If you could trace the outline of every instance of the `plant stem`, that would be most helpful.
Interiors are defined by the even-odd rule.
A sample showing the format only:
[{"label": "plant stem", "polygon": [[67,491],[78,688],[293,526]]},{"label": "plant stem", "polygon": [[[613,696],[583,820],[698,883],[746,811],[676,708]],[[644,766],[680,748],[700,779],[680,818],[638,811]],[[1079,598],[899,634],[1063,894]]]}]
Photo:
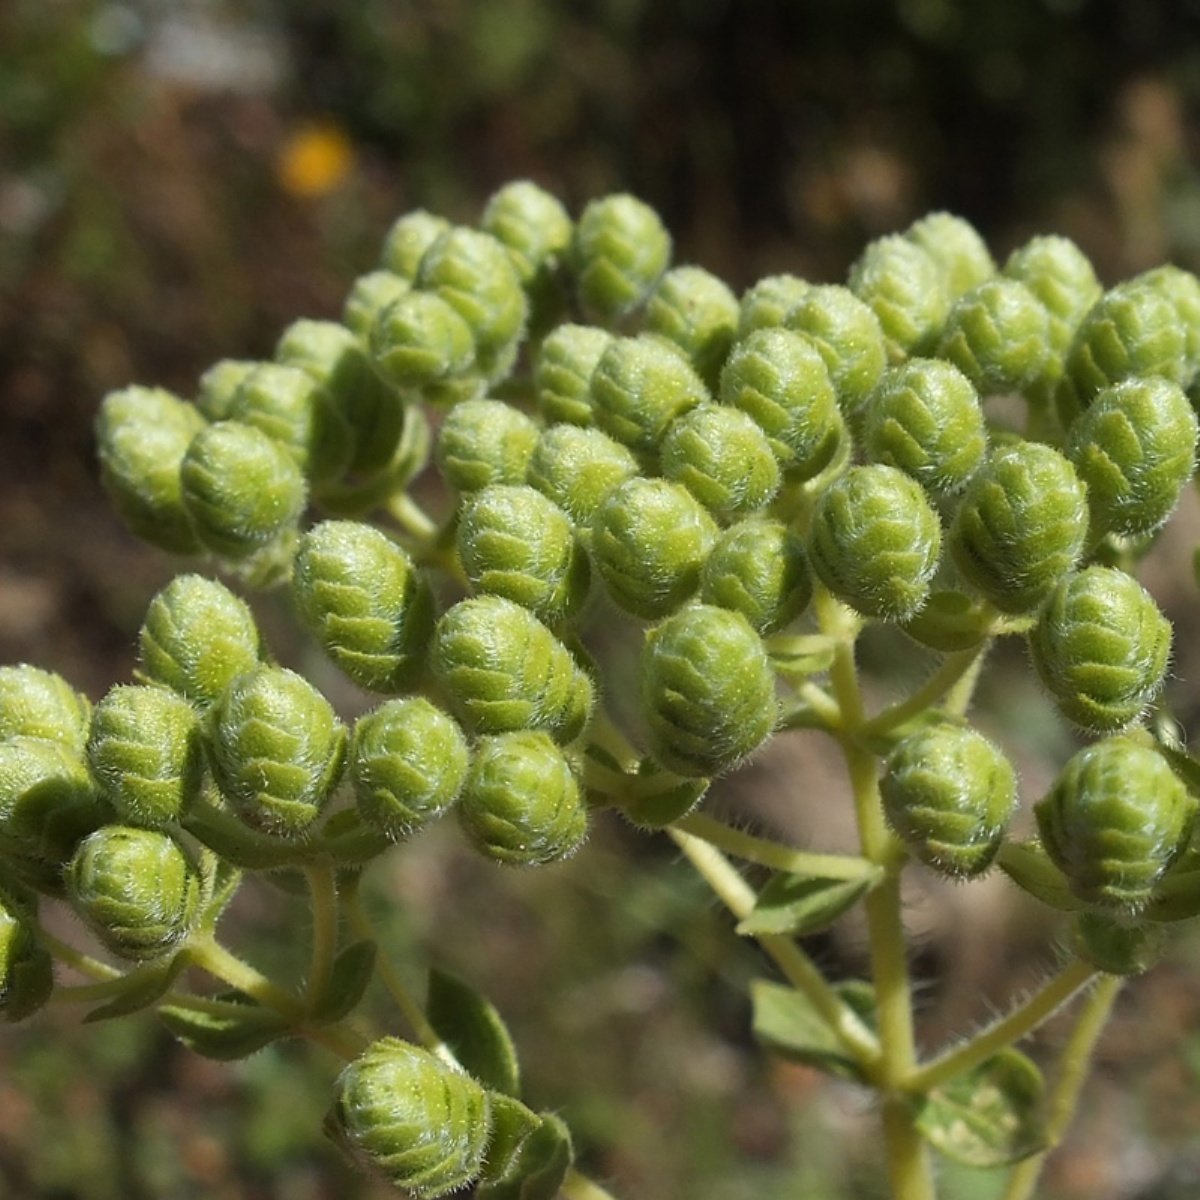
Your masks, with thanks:
[{"label": "plant stem", "polygon": [[989,643],[986,639],[975,646],[948,654],[935,672],[905,699],[886,708],[861,726],[860,733],[869,736],[885,732],[933,707],[980,661]]},{"label": "plant stem", "polygon": [[1060,1056],[1057,1080],[1048,1100],[1045,1132],[1048,1148],[1018,1164],[1011,1175],[1003,1200],[1031,1200],[1046,1158],[1059,1143],[1074,1116],[1095,1048],[1124,980],[1119,976],[1103,976],[1084,1006],[1074,1029]]},{"label": "plant stem", "polygon": [[564,1179],[559,1195],[565,1200],[614,1200],[612,1194],[600,1185],[572,1167]]},{"label": "plant stem", "polygon": [[674,827],[719,848],[728,854],[779,871],[826,879],[856,880],[880,875],[879,868],[860,856],[814,853],[792,848],[770,839],[752,835],[736,829],[702,813],[693,813],[674,822]]},{"label": "plant stem", "polygon": [[390,496],[386,503],[387,512],[404,530],[424,542],[433,542],[439,531],[438,525],[407,492],[397,492]]},{"label": "plant stem", "polygon": [[818,685],[806,680],[795,689],[799,702],[784,710],[780,722],[780,728],[810,727],[814,725],[832,732],[841,729],[842,715],[837,703]]},{"label": "plant stem", "polygon": [[[784,977],[805,996],[864,1070],[870,1071],[878,1058],[879,1047],[875,1037],[852,1010],[843,1002],[811,960],[791,939],[782,935],[759,935],[756,940],[776,963]],[[695,868],[735,917],[742,919],[752,911],[756,898],[754,892],[718,848],[678,828],[672,827],[666,830]]]},{"label": "plant stem", "polygon": [[43,928],[39,927],[38,932],[39,939],[52,956],[90,978],[100,981],[115,981],[123,978],[122,973],[117,969],[87,955],[52,935]]},{"label": "plant stem", "polygon": [[305,1008],[312,1013],[329,987],[338,940],[338,903],[335,873],[332,868],[324,866],[308,866],[304,870],[310,892],[313,921],[310,967],[305,996]]},{"label": "plant stem", "polygon": [[979,1065],[999,1051],[1013,1044],[1034,1031],[1095,979],[1097,972],[1091,965],[1075,959],[1007,1015],[965,1042],[914,1070],[902,1084],[914,1093],[924,1093]]}]

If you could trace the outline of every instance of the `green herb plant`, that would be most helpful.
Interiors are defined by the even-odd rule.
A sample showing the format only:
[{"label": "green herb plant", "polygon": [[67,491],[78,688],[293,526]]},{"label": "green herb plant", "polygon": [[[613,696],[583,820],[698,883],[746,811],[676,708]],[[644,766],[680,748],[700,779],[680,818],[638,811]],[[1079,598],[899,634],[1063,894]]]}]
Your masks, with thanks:
[{"label": "green herb plant", "polygon": [[[209,1058],[239,1059],[282,1037],[307,1038],[342,1059],[326,1130],[361,1165],[421,1200],[472,1186],[480,1200],[603,1200],[610,1193],[578,1170],[564,1120],[523,1101],[515,1047],[496,1009],[466,983],[435,968],[422,1003],[405,989],[358,900],[362,874],[384,856],[418,854],[421,829],[452,813],[472,847],[494,863],[541,868],[573,856],[608,810],[675,843],[773,965],[753,989],[753,1032],[769,1051],[854,1080],[876,1095],[891,1193],[899,1200],[933,1198],[937,1155],[1009,1172],[1006,1200],[1032,1197],[1042,1162],[1069,1124],[1095,1043],[1123,979],[1151,967],[1169,925],[1200,914],[1200,847],[1192,840],[1200,764],[1187,754],[1160,702],[1173,628],[1133,573],[1194,474],[1198,423],[1187,393],[1200,370],[1200,281],[1166,266],[1104,291],[1078,247],[1062,237],[1035,237],[999,267],[968,223],[941,212],[867,246],[842,287],[772,275],[741,296],[699,266],[671,266],[672,242],[655,211],[627,194],[597,199],[575,220],[539,186],[521,181],[500,189],[472,229],[418,210],[390,229],[377,268],[355,281],[340,322],[300,320],[282,334],[273,362],[220,361],[202,376],[194,402],[139,385],[106,396],[96,425],[103,482],[125,523],[141,537],[246,589],[289,588],[299,620],[336,666],[378,702],[349,728],[310,681],[272,660],[242,596],[199,568],[179,575],[151,601],[139,636],[137,677],[92,705],[59,676],[26,664],[0,668],[0,1013],[21,1021],[46,1004],[86,1004],[91,1022],[151,1009],[183,1043]],[[900,886],[906,869],[968,882],[996,865],[1021,889],[1074,921],[1070,952],[1045,984],[963,1041],[918,1056]],[[861,853],[798,849],[703,812],[709,781],[740,766],[775,735],[828,736],[843,755]],[[1019,795],[1011,762],[967,715],[988,649],[1000,638],[1025,638],[1036,675],[1085,742],[1035,807],[1037,837],[1007,836]],[[246,877],[259,872],[300,881],[311,912],[311,965],[301,983],[270,979],[218,940],[219,917]],[[912,693],[869,711],[856,664],[856,640],[867,625],[884,625],[924,647],[936,664]],[[826,979],[803,942],[857,904],[866,911],[869,979]],[[1079,1017],[1049,1081],[1015,1045],[1070,1003]],[[355,1013],[373,976],[393,994],[407,1036],[366,1037]],[[50,935],[38,905],[65,904],[102,949],[100,957]],[[616,704],[624,681],[605,653],[614,637],[638,645],[637,703]],[[1022,397],[1022,431],[1003,427],[983,402],[999,394]],[[56,981],[54,960],[91,980]],[[226,990],[187,988],[207,974]]]}]

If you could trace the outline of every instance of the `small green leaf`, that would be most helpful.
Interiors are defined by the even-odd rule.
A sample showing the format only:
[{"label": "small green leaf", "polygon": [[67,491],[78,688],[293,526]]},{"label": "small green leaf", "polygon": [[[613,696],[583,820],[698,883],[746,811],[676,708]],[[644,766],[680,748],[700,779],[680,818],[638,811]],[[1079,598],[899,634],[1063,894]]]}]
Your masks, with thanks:
[{"label": "small green leaf", "polygon": [[771,667],[775,673],[789,679],[802,678],[827,671],[832,664],[836,645],[834,640],[822,634],[776,636],[768,638],[765,642]]},{"label": "small green leaf", "polygon": [[377,955],[377,944],[370,940],[360,940],[349,945],[336,956],[325,988],[312,1005],[311,1018],[315,1023],[331,1023],[343,1019],[356,1007],[372,979]]},{"label": "small green leaf", "polygon": [[854,880],[815,878],[781,873],[772,877],[760,893],[753,911],[737,925],[737,932],[744,935],[779,934],[802,936],[816,932],[827,927],[871,888],[873,879],[869,876]]},{"label": "small green leaf", "polygon": [[699,803],[708,789],[710,780],[703,778],[684,778],[662,768],[651,759],[645,759],[640,763],[637,775],[629,780],[627,791],[628,799],[621,807],[625,815],[633,824],[645,829],[661,829],[691,812]]},{"label": "small green leaf", "polygon": [[189,964],[190,959],[186,948],[171,957],[149,963],[126,976],[124,989],[113,999],[88,1013],[83,1019],[84,1024],[95,1023],[120,1017],[140,1011],[152,1005],[168,991],[174,981]]},{"label": "small green leaf", "polygon": [[206,872],[203,879],[204,893],[204,902],[198,925],[199,929],[209,932],[214,931],[224,911],[232,900],[241,882],[242,872],[240,868],[212,855],[215,860],[211,872]]},{"label": "small green leaf", "polygon": [[941,1153],[965,1165],[988,1168],[1013,1164],[1043,1149],[1040,1108],[1044,1087],[1041,1073],[1028,1057],[1009,1047],[977,1067],[933,1090],[921,1105],[915,1126],[925,1139]]},{"label": "small green leaf", "polygon": [[1038,840],[1033,840],[1022,843],[1008,842],[1001,847],[996,860],[1001,869],[1023,890],[1035,898],[1060,911],[1079,911],[1087,906],[1070,891],[1066,877],[1050,859]]},{"label": "small green leaf", "polygon": [[494,1092],[490,1099],[492,1127],[486,1155],[486,1162],[484,1178],[487,1182],[501,1180],[526,1139],[539,1126],[541,1119],[535,1112],[513,1097]]},{"label": "small green leaf", "polygon": [[964,593],[952,590],[933,591],[924,607],[903,625],[904,631],[917,642],[941,652],[955,652],[975,646],[987,636],[992,617],[980,600],[973,599]]},{"label": "small green leaf", "polygon": [[[789,1061],[801,1063],[829,1073],[855,1079],[862,1079],[860,1069],[826,1021],[812,1006],[806,997],[789,986],[757,979],[750,985],[753,1009],[752,1032],[762,1045]],[[869,1024],[873,1024],[874,991],[870,985],[862,981],[847,981],[834,985],[834,990],[852,1011]]]},{"label": "small green leaf", "polygon": [[1153,899],[1141,915],[1145,919],[1158,922],[1174,922],[1184,920],[1200,915],[1200,849],[1194,848],[1187,849],[1161,879],[1156,887]]},{"label": "small green leaf", "polygon": [[519,1094],[519,1066],[515,1046],[506,1026],[493,1005],[463,981],[434,967],[430,973],[427,1003],[427,1015],[436,1032],[442,1037],[465,1069],[492,1090],[511,1095]]},{"label": "small green leaf", "polygon": [[284,1017],[260,1006],[239,993],[227,993],[217,998],[229,1002],[228,1011],[215,1012],[199,1011],[172,1005],[159,1008],[159,1015],[168,1030],[190,1049],[204,1057],[222,1061],[230,1061],[245,1058],[290,1032],[291,1027]]},{"label": "small green leaf", "polygon": [[[485,1180],[478,1185],[475,1192],[476,1200],[555,1200],[574,1158],[570,1132],[564,1122],[554,1114],[544,1113],[536,1116],[522,1105],[519,1120],[504,1119],[506,1144],[500,1144],[495,1131],[488,1152],[489,1167]],[[516,1103],[506,1098],[493,1098],[493,1120],[498,1116],[498,1103],[510,1105]],[[514,1133],[520,1134],[515,1143],[508,1136]],[[527,1121],[533,1117],[532,1127]]]}]

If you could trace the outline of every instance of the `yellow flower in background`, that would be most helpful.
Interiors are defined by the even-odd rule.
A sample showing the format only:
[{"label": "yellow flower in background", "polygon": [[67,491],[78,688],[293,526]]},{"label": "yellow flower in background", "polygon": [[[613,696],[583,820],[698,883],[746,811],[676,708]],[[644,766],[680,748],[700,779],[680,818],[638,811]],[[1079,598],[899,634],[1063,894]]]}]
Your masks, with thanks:
[{"label": "yellow flower in background", "polygon": [[343,180],[353,165],[354,155],[353,147],[343,131],[328,121],[303,125],[294,131],[285,142],[278,157],[277,170],[280,182],[287,191],[300,197],[316,197],[329,192]]}]

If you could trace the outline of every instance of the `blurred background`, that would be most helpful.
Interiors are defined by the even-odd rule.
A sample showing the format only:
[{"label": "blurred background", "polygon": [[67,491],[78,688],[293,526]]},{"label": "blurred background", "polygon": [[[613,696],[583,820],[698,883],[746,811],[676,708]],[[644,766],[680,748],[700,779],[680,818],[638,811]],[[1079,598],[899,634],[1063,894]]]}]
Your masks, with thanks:
[{"label": "blurred background", "polygon": [[[281,328],[299,316],[334,317],[355,275],[371,268],[390,220],[418,205],[470,223],[502,181],[529,175],[578,209],[604,191],[631,190],[658,207],[676,238],[677,258],[715,270],[739,290],[767,272],[838,281],[865,241],[938,207],[969,217],[1000,256],[1034,232],[1074,237],[1108,282],[1165,260],[1200,269],[1200,0],[790,0],[6,0],[0,7],[0,662],[31,661],[61,671],[95,698],[129,673],[144,603],[176,567],[123,532],[96,486],[90,423],[101,394],[135,380],[192,394],[199,373],[218,357],[268,357]],[[871,1114],[853,1091],[802,1069],[769,1062],[750,1043],[745,983],[765,968],[662,843],[602,821],[582,856],[551,873],[505,874],[465,856],[452,830],[433,832],[377,869],[371,896],[402,972],[417,986],[431,955],[481,986],[513,1021],[535,1104],[562,1112],[575,1130],[584,1163],[626,1200],[814,1200],[882,1197]],[[0,1036],[0,1197],[16,1200],[313,1200],[383,1196],[345,1168],[317,1132],[336,1065],[304,1047],[278,1046],[232,1068],[191,1058],[146,1018],[82,1030],[61,1010]],[[1162,967],[1130,988],[1103,1046],[1080,1126],[1046,1177],[1048,1198],[1180,1200],[1200,1193],[1200,942],[1184,934]],[[1000,880],[948,890],[921,876],[911,888],[926,1045],[978,1019],[1053,963],[1053,927]],[[848,832],[835,774],[805,739],[777,744],[714,802],[807,845],[844,846]],[[1031,799],[1070,750],[1070,740],[1032,687],[1019,650],[998,658],[981,697],[982,722],[1015,751]],[[1174,706],[1188,725],[1200,710],[1194,585],[1186,566],[1196,528],[1195,497],[1147,568],[1152,588],[1179,627]],[[284,897],[260,888],[238,900],[234,941],[259,963],[300,972],[307,929]],[[343,690],[270,598],[256,605],[279,659]],[[815,943],[817,958],[839,976],[863,970],[862,935],[852,924]],[[997,1194],[988,1174],[947,1171],[947,1195],[980,1200]],[[372,994],[369,1015],[381,1029],[398,1028],[383,999]],[[814,800],[797,805],[794,778],[801,763]],[[1052,1028],[1038,1048],[1049,1054],[1063,1035]]]}]

